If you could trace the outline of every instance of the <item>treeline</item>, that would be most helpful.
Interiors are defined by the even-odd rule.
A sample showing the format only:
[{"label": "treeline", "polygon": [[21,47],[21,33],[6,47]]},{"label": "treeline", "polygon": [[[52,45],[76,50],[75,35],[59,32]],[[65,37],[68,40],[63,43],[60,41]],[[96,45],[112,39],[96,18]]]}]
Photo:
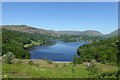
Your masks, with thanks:
[{"label": "treeline", "polygon": [[[11,30],[9,30],[2,28],[2,55],[9,53],[7,52],[12,52],[15,56],[17,58],[22,58],[22,59],[26,58],[30,58],[30,55],[27,50],[24,50],[28,47],[31,47],[37,45],[44,44],[46,40],[48,40],[50,37],[50,35],[41,34],[35,33],[30,33],[22,32]],[[26,44],[31,44],[31,46],[29,46],[25,47]],[[36,41],[37,44],[35,44]]]},{"label": "treeline", "polygon": [[81,35],[60,35],[59,37],[57,36],[53,38],[67,42],[71,42],[82,41],[95,42],[93,41],[108,39],[104,36],[95,36]]},{"label": "treeline", "polygon": [[99,41],[84,45],[79,47],[77,51],[77,53],[80,57],[81,58],[77,61],[84,62],[91,62],[92,60],[96,60],[98,62],[104,63],[117,64],[118,49],[118,46],[120,46],[118,43],[120,43],[118,41],[118,37],[113,37],[115,38],[111,38],[104,40],[99,40]]}]

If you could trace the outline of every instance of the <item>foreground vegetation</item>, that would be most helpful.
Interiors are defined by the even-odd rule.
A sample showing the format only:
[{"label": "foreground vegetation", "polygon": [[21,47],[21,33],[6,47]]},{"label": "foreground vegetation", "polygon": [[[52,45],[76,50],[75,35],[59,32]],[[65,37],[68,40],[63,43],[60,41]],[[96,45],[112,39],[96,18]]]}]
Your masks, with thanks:
[{"label": "foreground vegetation", "polygon": [[51,63],[47,60],[32,60],[32,61],[28,59],[24,59],[20,60],[21,59],[15,59],[13,63],[11,64],[9,64],[3,63],[3,68],[2,66],[3,71],[2,74],[3,78],[98,78],[98,76],[101,78],[105,77],[108,78],[116,78],[115,74],[111,74],[110,76],[102,76],[103,72],[104,74],[107,73],[113,73],[117,72],[118,68],[117,66],[107,65],[109,64],[103,64],[95,63],[96,65],[95,69],[96,68],[98,72],[97,74],[93,74],[89,67],[84,64],[86,63],[82,64],[79,64],[75,65],[69,62],[68,63],[58,62],[60,63],[55,62],[51,62]]}]

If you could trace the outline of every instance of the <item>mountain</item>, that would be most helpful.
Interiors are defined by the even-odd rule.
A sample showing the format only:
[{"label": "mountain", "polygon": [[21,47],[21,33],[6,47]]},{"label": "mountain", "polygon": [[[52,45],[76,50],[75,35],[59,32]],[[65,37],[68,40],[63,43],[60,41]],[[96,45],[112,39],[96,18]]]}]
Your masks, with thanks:
[{"label": "mountain", "polygon": [[103,34],[97,31],[91,30],[88,30],[84,31],[56,31],[54,32],[58,35],[78,35],[85,36],[83,35],[88,36],[103,36]]},{"label": "mountain", "polygon": [[120,28],[114,31],[109,34],[106,35],[109,37],[114,37],[119,35],[120,36],[118,33],[120,32]]},{"label": "mountain", "polygon": [[94,36],[103,36],[103,34],[97,31],[93,30],[88,30],[86,31],[85,32],[84,30],[83,35]]},{"label": "mountain", "polygon": [[63,30],[65,31],[56,31],[54,32],[58,35],[77,35],[81,34],[81,31],[67,31]]},{"label": "mountain", "polygon": [[46,34],[50,34],[54,36],[65,35],[76,35],[87,36],[94,37],[99,36],[103,36],[103,34],[97,31],[93,30],[79,31],[58,31],[50,30],[46,30],[39,28],[34,28],[30,26],[24,25],[3,25],[2,28],[13,30],[22,32],[35,33]]},{"label": "mountain", "polygon": [[40,28],[38,29],[39,28],[34,28],[30,26],[24,25],[3,25],[2,28],[9,29],[9,30],[13,30],[22,32],[35,33],[46,34],[50,34],[54,35],[54,34],[46,30]]}]

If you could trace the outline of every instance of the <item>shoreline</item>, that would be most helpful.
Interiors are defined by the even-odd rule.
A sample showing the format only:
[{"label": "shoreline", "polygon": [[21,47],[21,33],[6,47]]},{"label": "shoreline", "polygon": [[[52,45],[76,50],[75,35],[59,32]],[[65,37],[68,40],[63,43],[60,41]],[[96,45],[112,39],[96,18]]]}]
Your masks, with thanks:
[{"label": "shoreline", "polygon": [[[21,61],[27,63],[30,61],[33,61],[35,63],[47,63],[48,60],[49,62],[49,60],[37,59],[17,59],[16,57],[15,62],[17,61]],[[50,60],[53,64],[54,63],[59,63],[57,64],[61,63],[63,64],[66,63],[74,63],[71,61],[72,62],[68,61],[52,61]]]},{"label": "shoreline", "polygon": [[51,61],[54,63],[71,63],[73,62],[67,61]]},{"label": "shoreline", "polygon": [[[55,61],[49,60],[52,61],[54,63],[72,63],[72,61]],[[40,59],[28,59],[26,60],[38,61],[46,61],[48,60]]]}]

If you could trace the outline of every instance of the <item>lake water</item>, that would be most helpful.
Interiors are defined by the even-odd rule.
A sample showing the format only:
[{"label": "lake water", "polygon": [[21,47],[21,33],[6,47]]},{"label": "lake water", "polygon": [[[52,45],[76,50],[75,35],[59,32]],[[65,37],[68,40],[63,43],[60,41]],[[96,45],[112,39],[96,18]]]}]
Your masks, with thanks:
[{"label": "lake water", "polygon": [[77,49],[78,47],[84,45],[82,44],[86,44],[89,42],[83,42],[85,41],[79,42],[64,42],[56,40],[56,43],[54,45],[46,46],[42,46],[32,47],[34,48],[30,51],[31,55],[31,58],[34,59],[48,59],[54,61],[73,61],[73,58],[76,53],[77,56]]}]

